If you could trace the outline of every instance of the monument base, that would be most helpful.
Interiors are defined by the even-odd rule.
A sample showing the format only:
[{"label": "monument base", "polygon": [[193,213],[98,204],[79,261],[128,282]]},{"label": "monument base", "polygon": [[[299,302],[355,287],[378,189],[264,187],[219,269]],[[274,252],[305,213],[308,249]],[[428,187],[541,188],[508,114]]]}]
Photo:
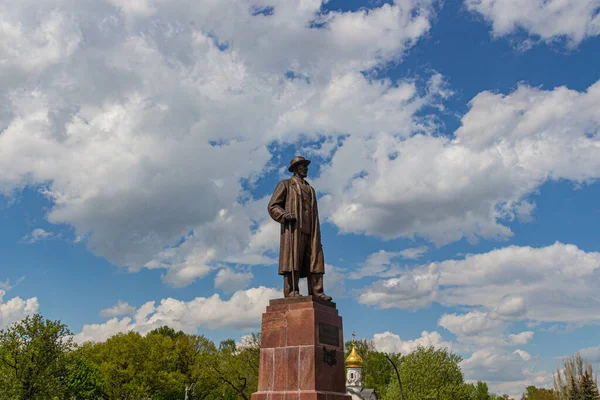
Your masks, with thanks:
[{"label": "monument base", "polygon": [[344,349],[342,319],[338,314],[335,304],[310,296],[302,296],[271,300],[262,318],[262,325],[258,391],[252,395],[252,400],[350,400],[352,396],[346,395],[344,367]]},{"label": "monument base", "polygon": [[257,392],[251,395],[251,400],[350,400],[352,396],[345,394],[310,391],[289,391],[285,392]]}]

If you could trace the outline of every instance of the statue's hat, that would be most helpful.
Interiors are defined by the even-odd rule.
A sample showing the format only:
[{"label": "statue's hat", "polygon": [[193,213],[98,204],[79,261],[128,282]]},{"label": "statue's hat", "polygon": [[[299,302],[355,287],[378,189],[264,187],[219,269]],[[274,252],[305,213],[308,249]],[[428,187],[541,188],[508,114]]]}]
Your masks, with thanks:
[{"label": "statue's hat", "polygon": [[297,165],[302,164],[306,164],[306,165],[310,164],[311,161],[304,158],[305,157],[300,156],[296,156],[291,160],[290,165],[288,169],[289,172],[293,172],[294,169]]}]

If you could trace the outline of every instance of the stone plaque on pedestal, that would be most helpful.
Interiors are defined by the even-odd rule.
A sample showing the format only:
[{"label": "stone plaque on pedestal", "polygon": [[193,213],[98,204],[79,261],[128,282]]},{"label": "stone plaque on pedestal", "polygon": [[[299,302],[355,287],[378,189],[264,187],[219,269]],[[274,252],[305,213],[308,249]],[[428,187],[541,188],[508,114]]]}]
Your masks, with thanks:
[{"label": "stone plaque on pedestal", "polygon": [[342,319],[338,314],[335,303],[310,296],[303,296],[271,300],[262,318],[262,326],[258,391],[252,395],[252,400],[351,400],[350,396],[346,394],[344,366],[344,347],[342,327]]}]

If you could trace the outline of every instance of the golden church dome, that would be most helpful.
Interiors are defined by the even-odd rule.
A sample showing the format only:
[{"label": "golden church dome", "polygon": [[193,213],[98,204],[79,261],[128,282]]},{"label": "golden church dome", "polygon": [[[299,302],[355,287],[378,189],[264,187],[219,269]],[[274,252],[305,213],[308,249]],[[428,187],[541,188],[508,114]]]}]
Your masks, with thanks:
[{"label": "golden church dome", "polygon": [[347,368],[362,368],[363,362],[362,358],[360,356],[356,350],[354,337],[354,333],[353,335],[352,344],[352,348],[349,355],[348,356],[345,361],[345,364]]}]

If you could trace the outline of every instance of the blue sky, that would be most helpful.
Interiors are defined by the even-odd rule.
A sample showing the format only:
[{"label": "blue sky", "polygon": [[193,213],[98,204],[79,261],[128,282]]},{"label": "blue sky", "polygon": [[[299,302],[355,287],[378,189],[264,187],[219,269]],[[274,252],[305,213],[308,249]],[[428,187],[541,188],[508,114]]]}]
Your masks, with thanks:
[{"label": "blue sky", "polygon": [[78,340],[101,340],[121,330],[147,331],[165,323],[218,341],[260,330],[260,314],[269,300],[281,294],[281,279],[276,273],[278,227],[266,214],[267,199],[293,156],[301,153],[312,160],[308,178],[318,192],[326,264],[326,291],[333,296],[344,319],[345,335],[372,338],[380,350],[409,352],[419,344],[445,346],[462,355],[466,378],[487,380],[494,391],[516,395],[530,384],[549,387],[561,358],[580,350],[600,371],[600,301],[596,295],[600,276],[600,185],[600,111],[600,1],[594,0],[536,2],[499,0],[438,1],[434,0],[287,2],[277,0],[204,2],[148,0],[107,0],[91,4],[65,0],[51,0],[39,8],[34,0],[24,0],[17,6],[0,3],[7,44],[0,47],[0,98],[0,328],[35,312],[66,322]]}]

